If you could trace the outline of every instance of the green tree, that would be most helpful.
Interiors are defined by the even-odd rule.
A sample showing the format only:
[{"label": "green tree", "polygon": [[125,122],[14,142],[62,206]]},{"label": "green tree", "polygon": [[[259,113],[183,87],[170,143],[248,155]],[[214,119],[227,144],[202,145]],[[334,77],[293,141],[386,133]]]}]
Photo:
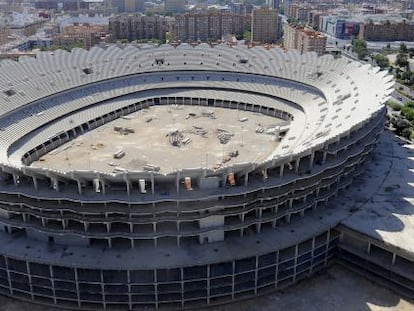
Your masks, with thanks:
[{"label": "green tree", "polygon": [[388,59],[385,55],[381,54],[376,54],[373,58],[377,65],[382,69],[389,67],[390,63]]},{"label": "green tree", "polygon": [[356,53],[359,59],[364,59],[367,55],[368,57],[368,53],[366,41],[359,39],[357,39],[353,41],[352,50],[355,54]]},{"label": "green tree", "polygon": [[408,51],[406,44],[402,43],[400,45],[400,50],[399,48],[400,53],[407,53]]},{"label": "green tree", "polygon": [[397,134],[400,135],[405,128],[409,128],[411,125],[411,123],[406,119],[401,117],[391,118],[391,122],[395,129]]},{"label": "green tree", "polygon": [[408,66],[408,62],[407,57],[406,55],[402,53],[398,53],[396,59],[395,64],[400,67],[406,67]]},{"label": "green tree", "polygon": [[246,42],[251,40],[251,32],[249,31],[245,31],[243,34],[243,38]]},{"label": "green tree", "polygon": [[403,83],[410,86],[414,84],[414,72],[410,71],[406,70],[408,71],[403,72],[401,76],[401,79],[405,82]]},{"label": "green tree", "polygon": [[175,39],[174,34],[171,32],[167,32],[166,35],[166,41],[169,43],[173,42]]}]

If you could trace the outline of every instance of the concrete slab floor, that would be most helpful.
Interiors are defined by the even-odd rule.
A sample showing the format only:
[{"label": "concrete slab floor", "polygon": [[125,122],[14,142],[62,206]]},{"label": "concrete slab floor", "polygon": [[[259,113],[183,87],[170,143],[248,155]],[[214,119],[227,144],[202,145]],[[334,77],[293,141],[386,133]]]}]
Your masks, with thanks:
[{"label": "concrete slab floor", "polygon": [[[279,143],[275,138],[274,131],[284,120],[257,113],[220,108],[169,105],[152,107],[112,121],[92,131],[78,137],[45,155],[31,165],[38,167],[47,167],[62,170],[81,169],[93,169],[98,171],[111,173],[115,168],[120,168],[135,171],[141,171],[146,164],[158,166],[164,174],[180,168],[219,167],[241,163],[260,162],[267,158]],[[114,158],[116,152],[123,152],[122,156]]]}]

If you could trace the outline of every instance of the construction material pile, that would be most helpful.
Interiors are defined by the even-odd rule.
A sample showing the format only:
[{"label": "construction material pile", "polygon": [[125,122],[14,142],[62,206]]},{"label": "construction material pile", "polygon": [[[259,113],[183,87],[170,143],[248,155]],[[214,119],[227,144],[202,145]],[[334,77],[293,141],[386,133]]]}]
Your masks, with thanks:
[{"label": "construction material pile", "polygon": [[228,131],[223,129],[217,129],[217,137],[219,140],[220,144],[227,144],[231,139],[234,135]]}]

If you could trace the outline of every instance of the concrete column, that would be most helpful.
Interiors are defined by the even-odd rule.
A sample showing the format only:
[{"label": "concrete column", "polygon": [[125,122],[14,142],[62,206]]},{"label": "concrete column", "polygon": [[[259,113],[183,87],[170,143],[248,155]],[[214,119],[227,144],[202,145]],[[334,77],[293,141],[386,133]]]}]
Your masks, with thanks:
[{"label": "concrete column", "polygon": [[285,218],[286,223],[290,223],[291,214],[290,213],[286,215]]},{"label": "concrete column", "polygon": [[330,230],[327,231],[326,246],[326,251],[324,264],[327,265],[328,261],[328,254],[330,239]]},{"label": "concrete column", "polygon": [[82,195],[82,189],[81,182],[78,180],[77,179],[78,191],[79,195]]},{"label": "concrete column", "polygon": [[394,265],[396,261],[396,253],[393,253],[392,260],[392,265]]},{"label": "concrete column", "polygon": [[19,175],[15,174],[12,174],[14,183],[16,186],[20,183]]},{"label": "concrete column", "polygon": [[277,250],[276,255],[275,264],[276,262],[275,275],[275,288],[277,288],[278,284],[278,269],[279,263],[278,265],[279,257],[279,250]]},{"label": "concrete column", "polygon": [[35,190],[38,190],[38,185],[37,178],[33,176],[32,175],[33,185]]},{"label": "concrete column", "polygon": [[281,179],[283,176],[284,168],[285,164],[283,162],[280,167],[280,175]]},{"label": "concrete column", "polygon": [[310,156],[310,160],[309,165],[310,169],[312,170],[314,162],[315,154],[315,152],[312,152]]},{"label": "concrete column", "polygon": [[254,292],[256,296],[257,294],[258,279],[258,275],[259,263],[258,265],[259,258],[257,255],[255,258],[255,285]]},{"label": "concrete column", "polygon": [[315,235],[312,239],[312,247],[311,256],[312,260],[311,258],[312,263],[311,261],[310,272],[314,271],[313,270],[313,262],[314,264],[313,259],[314,259],[315,243],[316,240]]},{"label": "concrete column", "polygon": [[323,151],[323,157],[322,161],[325,162],[327,157],[327,151]]},{"label": "concrete column", "polygon": [[210,265],[207,265],[207,306],[210,302]]},{"label": "concrete column", "polygon": [[262,171],[263,177],[263,182],[265,182],[269,177],[267,174],[267,168],[266,168]]},{"label": "concrete column", "polygon": [[245,178],[245,185],[247,188],[249,176],[248,172],[246,172],[245,176],[244,180]]},{"label": "concrete column", "polygon": [[155,195],[155,186],[154,175],[155,174],[151,173],[151,187],[152,195]]},{"label": "concrete column", "polygon": [[300,158],[297,158],[295,162],[295,172],[298,173],[299,169],[300,162]]},{"label": "concrete column", "polygon": [[51,182],[55,191],[58,192],[59,192],[59,181],[57,179],[53,178],[51,178]]},{"label": "concrete column", "polygon": [[180,171],[177,171],[176,176],[176,192],[177,196],[179,196],[179,192],[180,178]]},{"label": "concrete column", "polygon": [[372,243],[368,242],[367,247],[367,254],[370,254],[371,248],[371,244]]},{"label": "concrete column", "polygon": [[100,181],[102,190],[101,193],[104,195],[106,195],[106,191],[105,182],[106,181],[102,180]]},{"label": "concrete column", "polygon": [[127,195],[130,196],[131,192],[131,185],[128,179],[125,178],[125,180],[127,191]]},{"label": "concrete column", "polygon": [[294,263],[294,273],[293,278],[294,282],[296,280],[297,268],[298,252],[298,244],[296,244],[295,247]]}]

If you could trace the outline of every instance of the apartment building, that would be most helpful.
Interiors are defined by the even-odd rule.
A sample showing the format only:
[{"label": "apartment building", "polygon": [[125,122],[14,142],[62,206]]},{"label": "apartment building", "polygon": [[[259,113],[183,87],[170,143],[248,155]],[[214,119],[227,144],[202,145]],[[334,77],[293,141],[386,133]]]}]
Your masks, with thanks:
[{"label": "apartment building", "polygon": [[164,40],[169,27],[169,17],[155,15],[153,16],[148,16],[140,14],[122,14],[110,18],[109,23],[109,31],[111,34],[113,39],[127,39],[130,41],[144,39],[157,39]]},{"label": "apartment building", "polygon": [[284,46],[286,50],[293,49],[297,49],[302,53],[309,52],[313,51],[320,55],[325,53],[326,49],[326,45],[327,39],[326,35],[299,25],[286,25],[284,29]]},{"label": "apartment building", "polygon": [[3,26],[0,26],[0,45],[7,43],[9,41],[9,37],[10,33],[8,28]]},{"label": "apartment building", "polygon": [[371,21],[367,23],[362,24],[360,27],[359,37],[364,40],[369,41],[414,41],[414,23],[403,20],[399,22],[392,22],[388,20],[384,22],[375,22]]},{"label": "apartment building", "polygon": [[186,6],[187,2],[186,0],[164,0],[164,11],[167,13],[180,13],[184,11]]},{"label": "apartment building", "polygon": [[265,7],[253,11],[252,18],[252,36],[251,38],[252,42],[267,43],[273,43],[280,39],[281,35],[281,19],[278,15],[278,11],[274,9]]},{"label": "apartment building", "polygon": [[53,37],[53,43],[60,45],[71,44],[77,42],[81,42],[84,48],[89,49],[94,46],[102,42],[109,41],[110,37],[105,27],[101,25],[79,24],[76,24],[65,27],[64,32]]},{"label": "apartment building", "polygon": [[221,40],[223,36],[231,34],[238,35],[242,35],[246,30],[250,30],[251,23],[250,22],[250,16],[242,14],[236,14],[213,12],[203,13],[199,14],[189,13],[176,16],[175,19],[174,31],[176,40],[193,42],[196,41],[212,41]]}]

